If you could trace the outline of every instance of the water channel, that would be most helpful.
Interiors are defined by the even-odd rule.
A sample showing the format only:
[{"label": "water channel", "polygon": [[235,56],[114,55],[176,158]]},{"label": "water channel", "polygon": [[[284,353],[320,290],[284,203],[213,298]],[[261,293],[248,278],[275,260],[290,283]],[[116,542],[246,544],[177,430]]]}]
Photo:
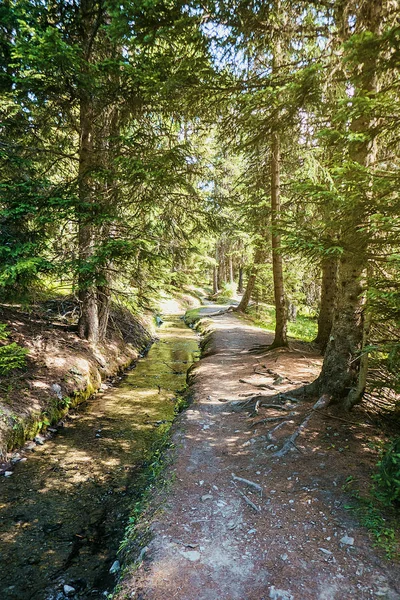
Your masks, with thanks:
[{"label": "water channel", "polygon": [[132,504],[138,497],[140,476],[153,448],[163,436],[174,416],[176,393],[185,387],[187,370],[198,356],[198,339],[178,316],[169,316],[159,329],[159,341],[154,344],[147,355],[119,382],[118,387],[111,387],[69,415],[55,437],[28,454],[28,460],[17,463],[12,477],[0,477],[0,600],[61,600],[65,598],[64,585],[75,589],[71,597],[76,600],[105,599],[105,591],[112,592],[116,576],[109,573],[125,530]]}]

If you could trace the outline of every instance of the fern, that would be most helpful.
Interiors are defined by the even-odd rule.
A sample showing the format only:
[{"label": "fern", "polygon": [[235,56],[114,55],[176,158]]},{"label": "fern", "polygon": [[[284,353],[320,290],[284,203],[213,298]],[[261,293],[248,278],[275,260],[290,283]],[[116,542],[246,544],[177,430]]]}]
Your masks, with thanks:
[{"label": "fern", "polygon": [[[22,368],[26,365],[26,357],[28,350],[18,345],[18,344],[14,342],[0,347],[0,376],[7,375],[11,370]],[[8,335],[5,324],[0,324],[0,340],[4,340],[7,339]]]}]

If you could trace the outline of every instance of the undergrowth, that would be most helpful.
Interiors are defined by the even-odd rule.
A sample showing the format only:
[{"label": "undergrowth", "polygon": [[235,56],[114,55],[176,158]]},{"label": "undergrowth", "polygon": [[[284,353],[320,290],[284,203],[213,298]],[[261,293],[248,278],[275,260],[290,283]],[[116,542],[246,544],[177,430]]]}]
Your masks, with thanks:
[{"label": "undergrowth", "polygon": [[[149,448],[142,473],[139,477],[137,499],[132,506],[127,527],[118,552],[126,565],[121,574],[121,579],[127,571],[132,572],[138,567],[141,561],[143,550],[151,538],[150,524],[152,515],[158,508],[151,503],[155,489],[165,488],[172,483],[174,477],[166,476],[166,468],[169,463],[167,451],[174,447],[171,441],[171,428],[173,421],[166,425],[161,437]],[[186,389],[177,395],[175,405],[175,417],[187,407],[190,399]],[[121,590],[118,584],[113,594],[107,597],[112,599]]]},{"label": "undergrowth", "polygon": [[[317,336],[317,322],[315,317],[298,313],[296,321],[288,321],[288,335],[297,339],[300,339],[307,342],[311,342]],[[275,325],[275,308],[272,306],[264,304],[259,304],[257,307],[253,305],[247,309],[245,318],[249,319],[254,324],[259,327],[270,331],[274,331]]]},{"label": "undergrowth", "polygon": [[[15,369],[23,368],[26,364],[26,357],[28,350],[19,346],[16,342],[0,346],[0,376],[5,376]],[[8,335],[6,325],[0,323],[0,340],[3,341],[7,339]]]},{"label": "undergrowth", "polygon": [[392,504],[383,499],[382,493],[376,485],[373,485],[367,495],[361,495],[360,490],[355,487],[357,481],[350,475],[343,487],[344,492],[349,493],[351,501],[344,507],[354,512],[359,520],[360,524],[368,530],[374,540],[374,545],[384,551],[388,559],[393,560],[400,560],[400,548],[397,529],[398,517],[398,512]]}]

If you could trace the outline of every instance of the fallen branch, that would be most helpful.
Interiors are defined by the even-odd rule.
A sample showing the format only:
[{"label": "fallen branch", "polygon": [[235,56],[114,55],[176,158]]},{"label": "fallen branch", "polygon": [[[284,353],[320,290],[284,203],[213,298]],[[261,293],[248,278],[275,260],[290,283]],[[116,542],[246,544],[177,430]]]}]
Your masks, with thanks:
[{"label": "fallen branch", "polygon": [[250,500],[244,493],[239,490],[237,490],[240,495],[242,496],[246,503],[250,506],[257,512],[261,512],[261,508],[259,507]]},{"label": "fallen branch", "polygon": [[295,446],[295,441],[300,434],[304,432],[309,422],[313,415],[316,411],[327,407],[331,400],[331,396],[325,394],[314,404],[310,412],[307,416],[294,432],[288,439],[280,450],[274,453],[273,457],[281,457],[287,454],[290,450],[292,446]]},{"label": "fallen branch", "polygon": [[262,494],[263,489],[262,486],[250,480],[240,477],[236,476],[233,472],[231,475],[233,480],[236,481],[238,481],[246,484],[258,490]]}]

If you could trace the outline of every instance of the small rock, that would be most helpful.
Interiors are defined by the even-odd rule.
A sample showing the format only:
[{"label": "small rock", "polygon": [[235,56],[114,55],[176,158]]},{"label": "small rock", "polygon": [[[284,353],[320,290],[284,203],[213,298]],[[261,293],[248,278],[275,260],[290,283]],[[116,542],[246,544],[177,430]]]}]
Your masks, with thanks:
[{"label": "small rock", "polygon": [[76,590],[75,589],[75,588],[69,585],[64,585],[63,588],[64,594],[68,597],[70,597],[74,595]]},{"label": "small rock", "polygon": [[213,499],[213,496],[210,494],[206,494],[202,496],[201,495],[201,500],[204,501],[211,499]]},{"label": "small rock", "polygon": [[48,427],[47,431],[51,432],[52,433],[57,433],[58,431],[58,429],[53,427]]},{"label": "small rock", "polygon": [[193,551],[182,551],[180,552],[183,557],[192,562],[196,562],[196,561],[200,560],[201,554],[200,556],[200,552],[192,550]]},{"label": "small rock", "polygon": [[4,474],[5,477],[9,477],[12,476],[13,472],[11,471],[5,471]]},{"label": "small rock", "polygon": [[60,385],[56,383],[54,384],[52,384],[51,388],[56,395],[58,399],[62,400],[63,396],[62,393],[62,389]]},{"label": "small rock", "polygon": [[288,556],[285,552],[285,554],[280,555],[281,560],[285,562],[288,560]]},{"label": "small rock", "polygon": [[109,571],[110,574],[114,574],[118,572],[119,571],[121,567],[120,568],[120,563],[117,559],[112,565]]},{"label": "small rock", "polygon": [[341,538],[340,543],[351,546],[355,545],[354,544],[354,538],[346,535]]},{"label": "small rock", "polygon": [[275,586],[271,586],[270,590],[269,597],[272,600],[293,600],[293,596],[287,591],[279,589],[276,589]]},{"label": "small rock", "polygon": [[141,549],[141,550],[137,560],[140,562],[141,561],[142,561],[145,555],[148,550],[148,546],[146,546]]},{"label": "small rock", "polygon": [[323,548],[319,548],[319,550],[325,554],[330,555],[332,555],[332,552],[328,550]]},{"label": "small rock", "polygon": [[38,445],[44,445],[45,439],[43,436],[37,435],[36,437],[35,435],[34,442]]}]

